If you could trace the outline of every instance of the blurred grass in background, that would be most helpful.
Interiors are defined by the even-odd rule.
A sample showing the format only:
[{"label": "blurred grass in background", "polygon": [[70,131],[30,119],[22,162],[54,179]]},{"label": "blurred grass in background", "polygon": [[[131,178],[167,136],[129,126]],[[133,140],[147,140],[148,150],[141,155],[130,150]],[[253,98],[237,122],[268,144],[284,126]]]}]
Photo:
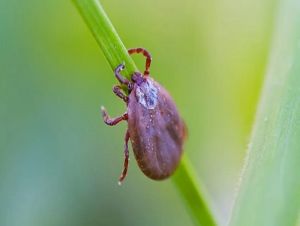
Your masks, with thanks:
[{"label": "blurred grass in background", "polygon": [[[45,1],[29,0],[25,2],[1,0],[0,5],[0,162],[0,225],[9,226],[25,225],[193,225],[171,181],[155,182],[144,177],[137,167],[132,153],[128,178],[122,188],[116,184],[122,168],[123,156],[123,141],[126,125],[109,128],[103,124],[99,111],[100,105],[104,104],[113,116],[124,112],[126,106],[110,91],[116,81],[96,42],[71,1]],[[214,209],[220,222],[227,222],[243,160],[265,68],[273,25],[273,16],[276,6],[275,1],[239,1],[235,0],[195,1],[112,1],[101,1],[127,48],[141,46],[146,48],[153,54],[152,75],[168,89],[173,96],[189,128],[189,137],[186,147],[200,178],[206,185],[213,202]],[[143,58],[135,57],[137,63],[142,67]]]}]

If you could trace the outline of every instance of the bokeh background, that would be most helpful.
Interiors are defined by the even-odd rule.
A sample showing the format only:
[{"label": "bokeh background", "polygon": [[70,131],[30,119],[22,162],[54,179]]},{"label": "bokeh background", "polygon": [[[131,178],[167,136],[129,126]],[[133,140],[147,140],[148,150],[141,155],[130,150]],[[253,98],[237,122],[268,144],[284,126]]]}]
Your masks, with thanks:
[{"label": "bokeh background", "polygon": [[[0,226],[105,225],[193,225],[180,196],[171,180],[160,182],[151,181],[140,172],[132,154],[129,174],[124,185],[120,187],[116,183],[123,165],[123,138],[126,127],[125,123],[111,129],[103,124],[99,111],[100,106],[104,104],[112,116],[125,112],[125,105],[110,91],[116,81],[110,68],[96,42],[71,1],[0,0],[0,193]],[[153,55],[152,75],[171,92],[188,127],[189,136],[185,149],[208,193],[219,222],[226,223],[232,206],[249,137],[266,65],[276,11],[276,1],[246,0],[230,0],[142,1],[102,0],[103,5],[127,47],[146,47]],[[143,57],[133,57],[139,66],[143,67]]]}]

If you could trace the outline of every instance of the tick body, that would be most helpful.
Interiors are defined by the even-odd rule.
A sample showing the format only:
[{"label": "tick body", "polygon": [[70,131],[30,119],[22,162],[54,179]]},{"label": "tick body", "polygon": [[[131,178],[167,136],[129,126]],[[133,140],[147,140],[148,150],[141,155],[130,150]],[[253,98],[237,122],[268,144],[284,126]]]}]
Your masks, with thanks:
[{"label": "tick body", "polygon": [[133,151],[138,164],[143,173],[150,178],[156,180],[161,180],[170,176],[178,166],[182,152],[185,135],[185,125],[178,112],[175,104],[168,92],[158,83],[151,78],[149,71],[151,60],[151,55],[143,48],[128,49],[129,54],[138,53],[142,53],[146,58],[146,67],[144,73],[134,72],[130,81],[121,76],[120,71],[124,69],[124,65],[119,65],[115,70],[115,74],[120,83],[128,86],[129,95],[127,96],[121,91],[120,86],[115,86],[113,90],[115,94],[125,101],[127,105],[127,110],[122,116],[115,118],[110,118],[104,108],[102,108],[102,113],[105,123],[109,125],[115,125],[123,120],[128,120],[128,128],[125,137],[125,146],[124,151],[125,155],[124,168],[119,180],[120,184],[123,181],[127,173],[129,153],[128,150],[128,141],[131,141]]}]

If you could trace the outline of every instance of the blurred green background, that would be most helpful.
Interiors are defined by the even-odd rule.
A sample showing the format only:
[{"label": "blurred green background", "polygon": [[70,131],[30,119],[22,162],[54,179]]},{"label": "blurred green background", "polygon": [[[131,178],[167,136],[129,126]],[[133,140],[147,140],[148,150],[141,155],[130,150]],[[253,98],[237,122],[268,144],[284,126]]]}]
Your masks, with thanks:
[{"label": "blurred green background", "polygon": [[[104,104],[112,116],[119,115],[125,111],[125,105],[110,90],[116,81],[99,47],[71,1],[0,0],[0,202],[0,226],[105,225],[193,225],[189,215],[171,180],[160,182],[151,181],[139,171],[132,153],[128,177],[123,186],[119,187],[117,181],[123,165],[123,139],[126,123],[110,128],[104,125],[99,112],[100,106]],[[153,55],[152,76],[170,91],[188,127],[189,137],[185,147],[186,153],[191,159],[199,177],[205,185],[219,222],[226,223],[230,213],[250,133],[268,56],[277,1],[250,0],[246,1],[228,0],[198,1],[194,0],[180,1],[140,1],[102,0],[103,5],[127,47],[146,47]],[[139,67],[143,67],[143,57],[134,57]]]}]

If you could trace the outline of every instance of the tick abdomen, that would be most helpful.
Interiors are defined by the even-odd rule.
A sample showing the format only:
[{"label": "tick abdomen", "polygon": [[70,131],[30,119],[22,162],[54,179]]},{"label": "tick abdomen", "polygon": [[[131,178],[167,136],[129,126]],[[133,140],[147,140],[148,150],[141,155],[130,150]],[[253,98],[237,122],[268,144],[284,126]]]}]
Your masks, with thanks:
[{"label": "tick abdomen", "polygon": [[139,166],[146,176],[156,180],[167,178],[174,172],[179,162],[182,151],[184,132],[184,124],[177,111],[175,104],[166,90],[152,79],[147,78],[143,83],[138,85],[136,84],[129,96],[128,109],[128,127],[133,150],[134,153]]}]

